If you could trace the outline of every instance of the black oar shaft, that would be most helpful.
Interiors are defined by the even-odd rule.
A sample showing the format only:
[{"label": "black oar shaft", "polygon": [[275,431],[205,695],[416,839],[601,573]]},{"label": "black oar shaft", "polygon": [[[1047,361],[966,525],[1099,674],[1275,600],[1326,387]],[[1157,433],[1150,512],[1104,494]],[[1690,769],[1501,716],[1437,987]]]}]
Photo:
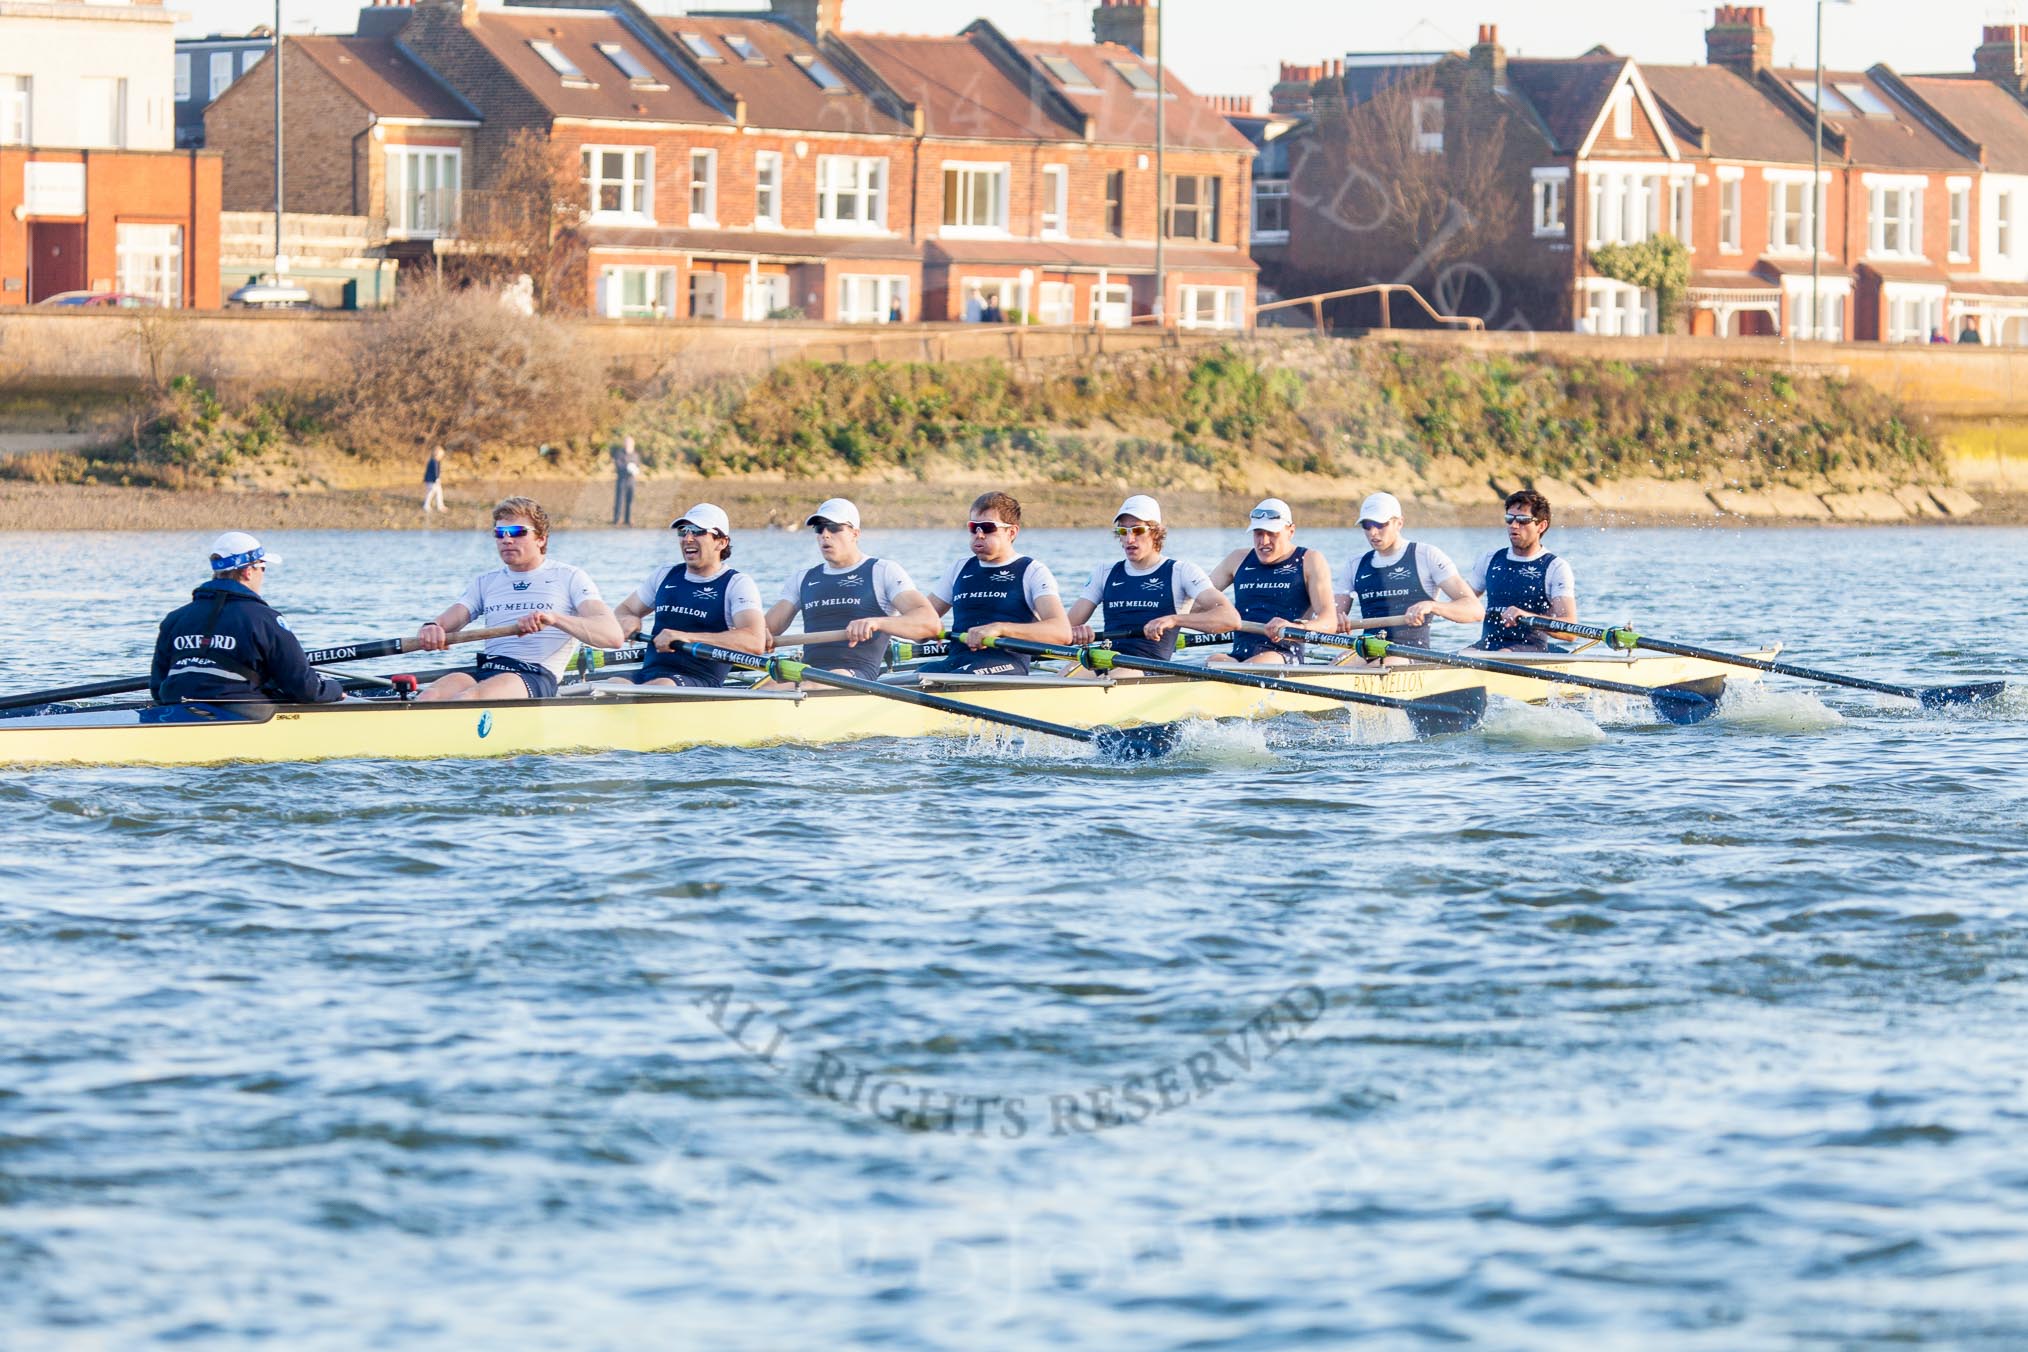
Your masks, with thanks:
[{"label": "black oar shaft", "polygon": [[[942,657],[967,646],[958,638],[921,641],[897,641],[891,646],[890,661],[907,662],[922,658]],[[1231,643],[1231,636],[1226,634],[1207,634],[1190,631],[1178,631],[1174,639],[1178,649],[1225,645]],[[1142,636],[1142,631],[1136,629],[1103,631],[1093,642],[1102,645]]]},{"label": "black oar shaft", "polygon": [[1180,676],[1220,683],[1300,694],[1341,702],[1365,704],[1388,709],[1406,709],[1410,703],[1406,699],[1333,688],[1258,672],[1224,669],[1127,656],[1097,646],[1071,647],[999,638],[987,646],[1037,656],[1065,658],[1087,662],[1095,668],[1122,667],[1156,674]]},{"label": "black oar shaft", "polygon": [[[1654,693],[1652,687],[1492,659],[1480,658],[1370,638],[1354,638],[1347,646],[1370,660],[1376,656],[1394,655],[1435,664],[1564,684],[1601,691],[1649,697]],[[1298,638],[1304,641],[1317,641],[1308,638],[1298,631]]]},{"label": "black oar shaft", "polygon": [[1918,700],[1924,699],[1925,688],[1883,682],[1638,635],[1626,627],[1598,626],[1524,615],[1521,622],[1530,628],[1604,641],[1621,648],[1637,647],[1799,678]]}]

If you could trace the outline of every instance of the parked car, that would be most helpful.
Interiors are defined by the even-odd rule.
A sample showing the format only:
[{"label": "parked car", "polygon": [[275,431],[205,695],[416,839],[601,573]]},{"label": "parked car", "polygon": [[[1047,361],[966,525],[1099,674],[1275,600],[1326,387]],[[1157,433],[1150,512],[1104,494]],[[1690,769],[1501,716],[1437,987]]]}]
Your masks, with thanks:
[{"label": "parked car", "polygon": [[159,302],[151,297],[134,293],[80,290],[61,293],[46,298],[37,303],[42,306],[57,306],[70,307],[79,306],[133,308],[158,306]]},{"label": "parked car", "polygon": [[246,284],[232,292],[228,298],[230,304],[249,308],[270,309],[315,309],[309,291],[292,283],[263,280]]}]

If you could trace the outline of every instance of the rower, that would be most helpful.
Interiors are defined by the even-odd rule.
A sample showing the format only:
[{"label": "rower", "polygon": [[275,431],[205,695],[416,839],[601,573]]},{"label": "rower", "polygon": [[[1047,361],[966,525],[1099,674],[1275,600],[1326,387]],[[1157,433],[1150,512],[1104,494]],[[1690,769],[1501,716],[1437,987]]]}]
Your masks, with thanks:
[{"label": "rower", "polygon": [[805,523],[815,533],[822,562],[794,573],[764,619],[771,644],[801,612],[804,632],[845,631],[846,642],[806,646],[802,659],[810,665],[870,679],[878,678],[888,649],[882,636],[920,640],[936,638],[942,629],[939,616],[902,567],[890,560],[865,556],[860,549],[861,518],[855,504],[841,497],[824,501]]},{"label": "rower", "polygon": [[767,652],[768,636],[760,591],[751,577],[726,565],[733,549],[729,518],[719,506],[701,502],[671,524],[679,539],[682,562],[658,568],[618,607],[617,618],[623,635],[631,635],[637,627],[652,635],[653,647],[632,679],[635,684],[713,689],[724,684],[731,671],[730,664],[672,651],[678,643],[706,644],[758,655]]},{"label": "rower", "polygon": [[1434,616],[1465,624],[1481,622],[1486,611],[1449,557],[1435,546],[1402,538],[1403,512],[1396,496],[1382,492],[1369,495],[1362,504],[1359,522],[1370,548],[1349,569],[1347,590],[1335,597],[1340,613],[1348,612],[1356,599],[1360,618],[1407,615],[1409,624],[1362,630],[1366,634],[1400,643],[1429,647]]},{"label": "rower", "polygon": [[269,553],[251,534],[235,531],[217,536],[210,549],[211,580],[193,590],[191,602],[170,613],[160,624],[148,689],[157,703],[166,705],[264,700],[300,704],[334,702],[344,697],[340,682],[310,666],[301,643],[262,595],[267,568],[281,564],[281,556]]},{"label": "rower", "polygon": [[448,648],[450,635],[481,617],[517,626],[517,635],[488,641],[471,672],[451,672],[423,691],[421,700],[541,699],[556,695],[559,679],[581,642],[594,647],[618,646],[622,633],[592,579],[583,569],[547,558],[550,519],[536,500],[516,495],[498,502],[492,513],[492,532],[501,567],[478,575],[459,600],[417,632],[418,647],[432,652]]},{"label": "rower", "polygon": [[[1122,654],[1151,659],[1168,659],[1174,656],[1173,634],[1184,626],[1205,633],[1229,633],[1237,626],[1239,614],[1202,568],[1191,561],[1165,558],[1166,531],[1158,502],[1148,495],[1127,497],[1112,521],[1124,558],[1095,570],[1085,590],[1068,611],[1073,643],[1091,643],[1097,636],[1088,621],[1102,605],[1108,629],[1140,628],[1140,636],[1112,640],[1113,649]],[[1112,674],[1126,678],[1143,674],[1127,668],[1116,668]]]},{"label": "rower", "polygon": [[1572,620],[1578,615],[1573,571],[1568,563],[1542,548],[1542,540],[1551,526],[1551,505],[1539,493],[1524,490],[1509,494],[1504,501],[1508,548],[1487,553],[1473,564],[1465,579],[1475,594],[1483,595],[1486,613],[1480,638],[1473,648],[1482,651],[1563,651],[1543,634],[1516,622],[1523,613]]},{"label": "rower", "polygon": [[1267,664],[1301,662],[1303,649],[1299,643],[1280,640],[1281,631],[1289,627],[1336,632],[1337,617],[1329,565],[1322,553],[1295,545],[1293,515],[1286,501],[1270,497],[1256,506],[1250,515],[1253,548],[1233,552],[1210,573],[1211,586],[1222,590],[1230,585],[1239,619],[1267,626],[1268,635],[1235,634],[1230,657],[1215,656],[1210,661]]},{"label": "rower", "polygon": [[975,499],[969,513],[970,555],[954,561],[928,600],[938,615],[949,615],[948,629],[960,642],[947,657],[918,669],[925,673],[964,673],[974,675],[1027,675],[1030,666],[1027,657],[983,647],[985,639],[1001,636],[1049,644],[1067,644],[1071,633],[1055,579],[1044,563],[1017,553],[1014,545],[1021,529],[1021,504],[1009,493],[994,491]]}]

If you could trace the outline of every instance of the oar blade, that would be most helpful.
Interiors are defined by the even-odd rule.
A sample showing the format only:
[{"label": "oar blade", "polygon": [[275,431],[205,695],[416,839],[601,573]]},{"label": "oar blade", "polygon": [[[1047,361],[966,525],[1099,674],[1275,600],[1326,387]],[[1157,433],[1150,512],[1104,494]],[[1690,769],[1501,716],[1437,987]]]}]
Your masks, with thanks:
[{"label": "oar blade", "polygon": [[1926,708],[1944,708],[1978,703],[1997,698],[2005,692],[2008,684],[2004,680],[1960,685],[1922,688],[1918,691],[1919,703]]},{"label": "oar blade", "polygon": [[1182,724],[1173,722],[1133,727],[1101,727],[1093,730],[1092,746],[1099,755],[1120,762],[1141,762],[1160,758],[1174,751],[1182,739]]},{"label": "oar blade", "polygon": [[1663,720],[1676,725],[1690,725],[1704,721],[1716,713],[1725,687],[1725,676],[1713,676],[1657,688],[1650,697],[1654,710]]},{"label": "oar blade", "polygon": [[1486,687],[1476,686],[1408,700],[1404,709],[1417,736],[1424,738],[1461,733],[1477,728],[1484,719],[1488,699]]}]

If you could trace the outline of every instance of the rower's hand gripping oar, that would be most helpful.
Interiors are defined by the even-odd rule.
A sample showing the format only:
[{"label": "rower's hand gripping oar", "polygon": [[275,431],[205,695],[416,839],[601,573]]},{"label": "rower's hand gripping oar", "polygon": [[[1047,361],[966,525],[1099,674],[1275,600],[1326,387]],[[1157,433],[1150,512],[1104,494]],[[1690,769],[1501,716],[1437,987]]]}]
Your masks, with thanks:
[{"label": "rower's hand gripping oar", "polygon": [[2006,690],[2006,681],[1983,682],[1946,686],[1899,685],[1642,636],[1628,626],[1606,627],[1523,614],[1519,622],[1527,628],[1600,640],[1619,651],[1644,648],[1782,675],[1917,700],[1925,708],[1940,708],[1994,699]]},{"label": "rower's hand gripping oar", "polygon": [[1482,721],[1488,699],[1483,685],[1411,700],[1327,687],[1313,681],[1300,681],[1240,669],[1193,665],[1127,656],[1099,646],[1067,647],[994,637],[984,646],[1033,655],[1075,658],[1100,673],[1118,668],[1298,694],[1330,700],[1404,711],[1418,736],[1427,737],[1470,730]]},{"label": "rower's hand gripping oar", "polygon": [[1084,729],[995,710],[909,688],[885,685],[780,657],[765,657],[712,645],[678,642],[673,649],[705,661],[720,662],[748,669],[765,670],[777,680],[792,683],[808,681],[974,719],[1083,743],[1111,758],[1126,761],[1154,759],[1172,751],[1180,740],[1180,726],[1173,723],[1130,728],[1106,727]]},{"label": "rower's hand gripping oar", "polygon": [[1370,663],[1392,655],[1435,664],[1513,676],[1647,698],[1661,719],[1677,725],[1695,724],[1711,717],[1717,710],[1725,679],[1716,676],[1656,688],[1551,670],[1543,667],[1461,655],[1398,643],[1372,636],[1318,635],[1305,631],[1289,630],[1303,641],[1349,648]]},{"label": "rower's hand gripping oar", "polygon": [[[104,681],[20,695],[0,697],[0,710],[137,692],[149,689],[149,677],[139,677]],[[420,641],[412,637],[372,640],[307,651],[306,658],[312,667],[406,654],[420,649]],[[507,625],[475,630],[462,630],[446,639],[449,645],[465,644],[518,634],[518,626]]]},{"label": "rower's hand gripping oar", "polygon": [[[968,646],[954,636],[942,639],[923,641],[897,641],[891,645],[889,661],[893,664],[944,656]],[[1174,637],[1175,648],[1179,651],[1190,648],[1225,645],[1231,642],[1230,635],[1178,630]],[[1093,641],[1095,645],[1105,645],[1122,640],[1144,637],[1143,630],[1136,628],[1101,631]]]}]

